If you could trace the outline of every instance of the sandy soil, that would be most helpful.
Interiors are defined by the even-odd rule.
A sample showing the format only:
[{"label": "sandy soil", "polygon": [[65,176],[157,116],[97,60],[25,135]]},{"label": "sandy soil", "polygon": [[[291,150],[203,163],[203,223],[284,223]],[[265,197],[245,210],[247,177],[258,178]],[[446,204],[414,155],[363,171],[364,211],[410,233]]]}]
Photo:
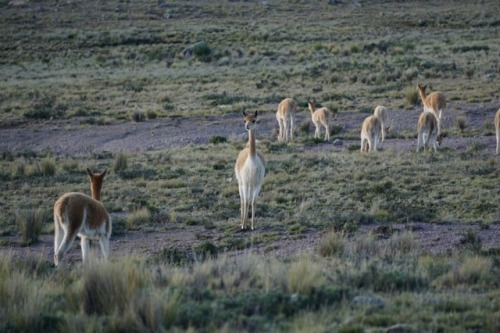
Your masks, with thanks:
[{"label": "sandy soil", "polygon": [[[38,151],[49,150],[56,154],[73,156],[91,153],[127,151],[126,152],[161,150],[193,144],[207,144],[212,136],[218,135],[233,139],[246,137],[239,114],[232,115],[150,120],[138,123],[122,122],[104,126],[81,125],[76,120],[36,123],[0,124],[0,150],[17,151],[27,150]],[[111,250],[113,256],[134,255],[150,257],[155,255],[165,248],[175,248],[189,251],[197,244],[209,240],[216,244],[223,235],[218,229],[206,230],[199,226],[173,226],[161,231],[142,232],[130,231],[112,236]],[[394,226],[395,232],[400,232],[407,228],[412,230],[419,245],[425,252],[441,253],[460,248],[464,233],[471,228],[480,236],[484,249],[498,247],[500,243],[500,221],[485,229],[477,225],[443,224],[415,224]],[[239,251],[231,251],[229,255],[238,255],[244,252],[252,251],[267,256],[289,257],[304,252],[312,252],[316,250],[320,240],[325,234],[324,230],[311,230],[302,238],[292,238],[284,232],[272,247],[257,244],[249,250]],[[487,123],[492,123],[495,111],[500,107],[500,102],[484,105],[457,104],[447,109],[444,115],[444,128],[455,126],[456,117],[465,117],[468,129],[484,129]],[[18,246],[18,239],[11,237],[0,237],[1,242],[0,251],[18,256],[33,254],[52,260],[53,254],[53,235],[43,235],[38,243],[29,247]],[[414,130],[420,110],[416,108],[412,110],[390,110],[388,123],[392,131]],[[471,142],[484,144],[487,153],[495,153],[495,136],[478,136],[476,137],[446,137],[443,146],[454,150],[465,150]],[[346,131],[358,129],[366,114],[351,112],[339,112],[334,116],[333,124],[342,126]],[[416,139],[389,139],[383,144],[383,149],[392,149],[400,151],[408,151],[416,148]],[[259,132],[271,139],[271,134],[277,127],[274,112],[262,113]],[[346,140],[340,144],[328,143],[317,145],[314,149],[341,151],[353,144],[359,144],[358,140]],[[76,244],[68,254],[69,263],[80,260],[80,250]],[[310,118],[309,111],[304,110],[299,113],[297,123],[300,124]],[[251,232],[237,233],[237,237],[246,237],[266,232],[265,228]],[[362,235],[372,230],[378,233],[377,226],[361,226],[359,234]],[[386,238],[381,235],[381,242]]]}]

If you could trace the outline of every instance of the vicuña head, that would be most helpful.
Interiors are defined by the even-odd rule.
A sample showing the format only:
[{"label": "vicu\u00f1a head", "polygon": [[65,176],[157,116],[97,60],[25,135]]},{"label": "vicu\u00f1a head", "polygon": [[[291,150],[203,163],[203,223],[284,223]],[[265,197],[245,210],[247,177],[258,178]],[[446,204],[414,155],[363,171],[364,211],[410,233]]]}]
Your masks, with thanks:
[{"label": "vicu\u00f1a head", "polygon": [[294,126],[297,104],[294,99],[290,98],[286,98],[280,102],[276,114],[276,118],[279,124],[279,128],[278,141],[293,139]]},{"label": "vicu\u00f1a head", "polygon": [[417,143],[417,152],[419,151],[421,146],[425,149],[432,143],[434,149],[437,153],[437,145],[441,144],[443,136],[440,130],[440,118],[436,117],[434,113],[430,111],[424,111],[419,117],[417,127],[418,136]]},{"label": "vicu\u00f1a head", "polygon": [[251,221],[251,229],[254,230],[254,221],[256,205],[256,201],[263,183],[265,172],[265,161],[263,156],[256,148],[255,128],[256,128],[258,112],[256,111],[254,114],[243,111],[245,128],[249,134],[249,138],[247,146],[238,155],[235,166],[235,172],[238,183],[240,198],[240,208],[241,228],[245,229],[247,224],[249,207],[251,205],[252,210]]},{"label": "vicu\u00f1a head", "polygon": [[54,223],[55,229],[54,252],[54,262],[57,267],[77,236],[81,239],[82,258],[85,263],[88,259],[90,248],[90,240],[99,240],[102,252],[105,259],[109,258],[109,240],[111,233],[111,219],[109,215],[100,200],[103,179],[107,172],[107,168],[104,172],[94,174],[87,168],[90,182],[92,197],[76,192],[70,192],[62,195],[56,202],[54,206]]},{"label": "vicu\u00f1a head", "polygon": [[373,115],[366,117],[362,125],[361,132],[361,152],[377,151],[377,147],[381,131],[381,123],[378,117]]},{"label": "vicu\u00f1a head", "polygon": [[435,116],[441,120],[442,116],[442,112],[446,106],[446,99],[444,95],[440,92],[434,92],[426,96],[426,91],[427,85],[418,84],[419,95],[422,101],[424,107],[424,111],[428,111],[433,112]]},{"label": "vicu\u00f1a head", "polygon": [[312,121],[315,126],[315,133],[314,137],[319,139],[320,135],[320,126],[322,125],[325,130],[325,136],[324,140],[328,141],[330,138],[330,121],[332,113],[328,108],[324,107],[320,108],[321,109],[316,109],[316,104],[315,100],[309,100],[308,105],[311,115]]},{"label": "vicu\u00f1a head", "polygon": [[497,156],[499,154],[500,144],[500,109],[498,110],[497,111],[494,120],[494,124],[496,132],[496,152]]}]

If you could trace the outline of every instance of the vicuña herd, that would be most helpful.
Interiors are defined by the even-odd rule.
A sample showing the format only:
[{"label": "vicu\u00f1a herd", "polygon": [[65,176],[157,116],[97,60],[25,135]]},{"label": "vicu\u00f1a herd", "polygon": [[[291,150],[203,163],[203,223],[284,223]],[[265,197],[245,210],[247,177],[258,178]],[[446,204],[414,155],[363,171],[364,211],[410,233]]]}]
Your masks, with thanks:
[{"label": "vicu\u00f1a herd", "polygon": [[[62,195],[56,202],[54,206],[55,239],[54,244],[54,264],[59,264],[77,236],[81,237],[81,246],[83,261],[89,259],[89,240],[99,240],[104,258],[107,259],[109,255],[109,240],[111,233],[111,219],[100,200],[100,196],[103,180],[108,170],[96,175],[87,169],[90,180],[92,198],[82,193],[72,192]],[[256,202],[263,184],[265,173],[265,160],[262,154],[256,147],[256,132],[258,112],[251,113],[243,111],[244,126],[248,133],[248,144],[238,155],[235,165],[235,173],[238,183],[240,199],[240,214],[241,228],[246,230],[248,223],[248,214],[251,207],[251,218],[250,229],[254,229]],[[434,92],[426,96],[426,86],[418,84],[418,91],[423,104],[423,111],[418,118],[417,129],[417,153],[421,147],[425,149],[431,145],[437,152],[437,146],[442,141],[441,125],[442,113],[446,105],[446,98],[441,92]],[[387,108],[383,106],[377,106],[373,114],[364,119],[361,129],[361,152],[377,151],[379,144],[384,142],[386,136]],[[297,103],[291,98],[287,98],[279,103],[276,116],[279,126],[278,141],[292,141],[293,136]],[[314,138],[320,138],[321,126],[325,131],[324,140],[330,140],[330,124],[332,113],[327,107],[316,108],[316,100],[308,100],[308,107],[311,113],[311,119],[315,127]],[[499,155],[500,143],[500,109],[495,113],[494,124],[496,132],[496,154]]]}]

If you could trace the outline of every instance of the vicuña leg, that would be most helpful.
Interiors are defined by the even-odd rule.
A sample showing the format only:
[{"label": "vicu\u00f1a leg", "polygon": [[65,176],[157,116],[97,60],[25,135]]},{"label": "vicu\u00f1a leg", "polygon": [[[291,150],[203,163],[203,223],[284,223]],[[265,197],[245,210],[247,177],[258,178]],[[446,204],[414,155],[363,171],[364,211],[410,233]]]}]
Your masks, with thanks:
[{"label": "vicu\u00f1a leg", "polygon": [[80,244],[81,242],[82,260],[84,263],[88,261],[90,256],[90,241],[87,237],[79,236],[81,237]]}]

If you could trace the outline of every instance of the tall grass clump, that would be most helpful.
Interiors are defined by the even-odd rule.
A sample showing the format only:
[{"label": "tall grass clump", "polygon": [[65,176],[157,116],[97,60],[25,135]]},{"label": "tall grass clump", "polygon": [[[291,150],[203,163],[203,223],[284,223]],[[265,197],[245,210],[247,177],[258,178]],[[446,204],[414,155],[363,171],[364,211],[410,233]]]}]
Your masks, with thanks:
[{"label": "tall grass clump", "polygon": [[441,288],[456,288],[462,286],[472,286],[476,285],[483,286],[487,285],[495,281],[498,283],[498,279],[494,278],[495,274],[492,270],[493,264],[493,260],[487,257],[471,256],[472,257],[467,257],[459,262],[456,262],[453,268],[445,274],[441,276],[434,281],[434,285]]},{"label": "tall grass clump", "polygon": [[290,292],[304,295],[308,295],[314,288],[321,288],[326,281],[323,275],[321,266],[315,262],[304,256],[299,258],[291,263],[288,273],[288,287]]},{"label": "tall grass clump", "polygon": [[49,301],[45,296],[47,287],[45,281],[36,280],[21,271],[17,271],[14,267],[14,263],[10,262],[9,272],[0,279],[0,332],[38,332],[50,330],[50,326],[57,324],[57,318],[41,315],[46,308],[50,306]]},{"label": "tall grass clump", "polygon": [[418,97],[418,92],[412,87],[408,87],[406,90],[406,100],[408,105],[411,106],[416,106],[418,103],[419,95]]},{"label": "tall grass clump", "polygon": [[128,161],[127,157],[124,153],[120,152],[116,157],[115,159],[113,168],[116,173],[118,173],[127,169],[128,165]]},{"label": "tall grass clump", "polygon": [[88,315],[109,315],[115,313],[123,314],[129,307],[133,299],[138,296],[141,289],[151,283],[151,277],[148,270],[140,264],[130,259],[117,262],[105,262],[98,260],[92,260],[87,264],[82,272],[81,296],[84,312]]},{"label": "tall grass clump", "polygon": [[23,245],[30,245],[38,241],[38,239],[42,231],[45,217],[45,212],[41,209],[25,209],[19,210],[16,214],[16,224],[18,227],[21,234],[22,240]]},{"label": "tall grass clump", "polygon": [[343,255],[345,244],[345,239],[344,232],[337,232],[333,231],[326,236],[321,242],[319,246],[319,252],[321,256],[326,257],[334,257]]},{"label": "tall grass clump", "polygon": [[46,176],[54,176],[56,172],[56,164],[54,159],[50,158],[44,158],[40,163],[40,169],[43,175]]},{"label": "tall grass clump", "polygon": [[128,213],[127,216],[126,225],[127,229],[133,229],[141,225],[143,225],[149,223],[151,219],[151,214],[148,208],[141,208]]}]

